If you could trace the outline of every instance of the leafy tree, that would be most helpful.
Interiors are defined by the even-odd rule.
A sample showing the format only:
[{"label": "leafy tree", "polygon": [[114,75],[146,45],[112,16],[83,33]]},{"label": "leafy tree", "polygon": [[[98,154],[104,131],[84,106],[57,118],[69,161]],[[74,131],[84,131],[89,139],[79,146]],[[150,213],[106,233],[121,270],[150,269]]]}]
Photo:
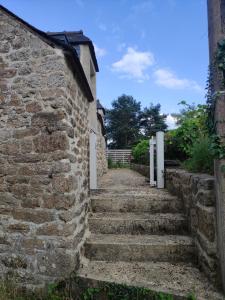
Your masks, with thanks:
[{"label": "leafy tree", "polygon": [[140,102],[138,102],[131,96],[129,96],[124,94],[112,102],[112,109],[106,110],[106,120],[107,138],[109,142],[109,148],[129,148],[136,143],[139,137],[140,133],[140,126],[139,124],[141,107]]},{"label": "leafy tree", "polygon": [[161,114],[160,112],[161,106],[162,105],[158,104],[155,105],[151,103],[149,107],[144,108],[143,112],[141,113],[140,120],[140,125],[141,129],[144,134],[144,136],[149,137],[154,134],[158,131],[162,131],[166,130],[168,126],[167,125],[165,121],[167,116],[165,114]]},{"label": "leafy tree", "polygon": [[208,135],[208,130],[206,126],[207,113],[206,110],[207,109],[206,105],[200,105],[200,104],[196,106],[187,104],[184,100],[180,103],[185,107],[181,110],[181,115],[178,121],[179,126],[176,131],[176,136],[179,142],[179,147],[189,156],[190,156],[192,149],[194,143],[200,138]]},{"label": "leafy tree", "polygon": [[183,160],[189,158],[191,155],[193,146],[200,138],[208,136],[208,131],[206,125],[207,113],[206,109],[207,109],[206,105],[199,105],[195,106],[194,104],[190,105],[183,101],[180,103],[183,107],[178,116],[178,120],[177,122],[178,128],[171,130],[166,133],[165,141],[166,147],[166,157],[170,159],[179,159]]}]

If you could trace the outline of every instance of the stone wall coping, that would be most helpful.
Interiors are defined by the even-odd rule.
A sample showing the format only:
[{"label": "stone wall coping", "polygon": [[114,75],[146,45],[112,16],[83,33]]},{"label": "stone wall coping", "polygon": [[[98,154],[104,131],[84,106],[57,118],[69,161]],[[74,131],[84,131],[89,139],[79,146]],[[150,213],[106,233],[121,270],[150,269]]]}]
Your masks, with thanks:
[{"label": "stone wall coping", "polygon": [[189,176],[202,179],[208,179],[215,180],[215,177],[212,175],[205,173],[196,173],[190,172],[184,169],[180,169],[170,168],[165,170],[167,174],[170,173],[176,173],[189,175]]}]

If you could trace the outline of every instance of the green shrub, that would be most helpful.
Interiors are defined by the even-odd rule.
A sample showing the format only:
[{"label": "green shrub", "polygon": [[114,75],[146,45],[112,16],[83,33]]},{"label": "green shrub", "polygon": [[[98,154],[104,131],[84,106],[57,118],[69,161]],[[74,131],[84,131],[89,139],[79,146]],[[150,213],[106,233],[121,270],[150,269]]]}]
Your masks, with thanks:
[{"label": "green shrub", "polygon": [[136,164],[137,163],[148,165],[149,163],[149,140],[142,140],[132,149],[133,160]]},{"label": "green shrub", "polygon": [[113,161],[111,157],[109,157],[108,160],[108,167],[109,169],[113,168]]},{"label": "green shrub", "polygon": [[184,161],[186,158],[187,160],[187,155],[180,145],[180,140],[178,136],[177,135],[177,130],[175,129],[173,130],[171,130],[165,133],[165,159],[173,160],[177,160]]},{"label": "green shrub", "polygon": [[196,141],[191,149],[190,153],[190,158],[186,161],[184,163],[184,167],[188,170],[192,172],[201,172],[213,174],[213,166],[214,154],[212,150],[212,146],[211,141],[209,137],[202,137],[197,141]]},{"label": "green shrub", "polygon": [[108,158],[108,167],[109,169],[120,168],[129,168],[130,166],[130,164],[128,163],[124,163],[120,161],[116,162],[113,162],[112,158]]}]

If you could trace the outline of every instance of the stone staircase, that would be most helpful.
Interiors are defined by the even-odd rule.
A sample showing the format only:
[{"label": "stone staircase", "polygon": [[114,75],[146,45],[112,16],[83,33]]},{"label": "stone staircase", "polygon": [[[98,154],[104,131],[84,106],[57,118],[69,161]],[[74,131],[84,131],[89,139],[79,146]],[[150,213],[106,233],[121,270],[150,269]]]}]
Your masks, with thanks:
[{"label": "stone staircase", "polygon": [[172,294],[175,299],[187,299],[187,294],[194,293],[200,299],[215,300],[224,298],[216,292],[204,276],[196,267],[197,263],[194,243],[187,230],[187,221],[182,211],[182,205],[178,199],[167,192],[154,189],[131,189],[118,190],[102,189],[91,192],[91,211],[89,215],[89,228],[91,233],[84,246],[84,262],[79,269],[78,276],[89,283],[104,282],[114,282],[143,287]]}]

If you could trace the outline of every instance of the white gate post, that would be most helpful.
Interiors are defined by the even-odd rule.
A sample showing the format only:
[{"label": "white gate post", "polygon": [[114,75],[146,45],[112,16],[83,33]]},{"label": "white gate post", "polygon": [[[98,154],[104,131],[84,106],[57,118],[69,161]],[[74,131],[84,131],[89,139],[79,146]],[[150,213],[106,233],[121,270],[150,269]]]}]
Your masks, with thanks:
[{"label": "white gate post", "polygon": [[160,131],[156,133],[156,147],[157,165],[157,188],[164,188],[164,132]]},{"label": "white gate post", "polygon": [[96,154],[97,156],[96,145],[96,135],[92,130],[90,133],[90,142],[89,140],[90,146],[90,150],[89,148],[90,154],[90,162],[89,160],[90,165],[89,168],[90,168],[89,172],[90,180],[90,189],[97,189],[97,159]]},{"label": "white gate post", "polygon": [[150,161],[149,159],[150,163],[150,186],[154,186],[156,185],[156,181],[154,179],[154,146],[156,143],[156,141],[154,137],[152,136],[150,140],[149,141],[149,145]]}]

